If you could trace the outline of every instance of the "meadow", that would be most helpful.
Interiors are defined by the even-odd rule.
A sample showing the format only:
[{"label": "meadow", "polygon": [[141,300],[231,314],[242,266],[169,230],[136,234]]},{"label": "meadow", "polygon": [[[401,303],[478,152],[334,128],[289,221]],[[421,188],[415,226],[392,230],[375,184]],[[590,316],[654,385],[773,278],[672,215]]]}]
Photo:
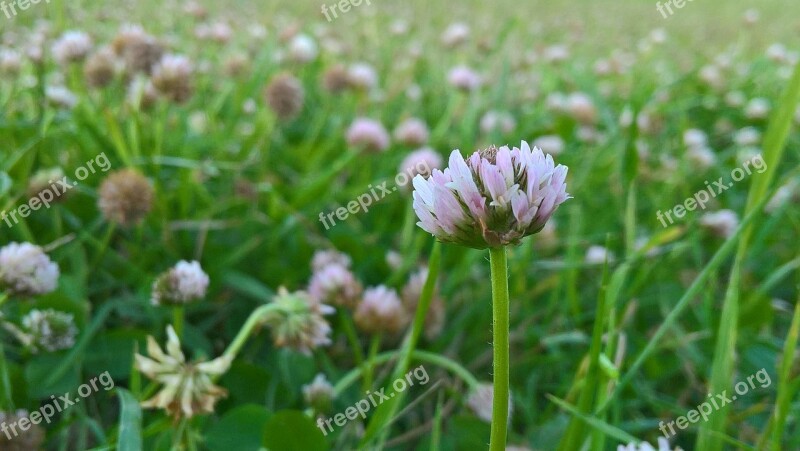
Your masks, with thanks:
[{"label": "meadow", "polygon": [[0,4],[0,450],[558,450],[800,450],[800,131],[800,20],[794,0],[689,2],[665,16],[654,0],[462,1],[156,1],[8,0]]}]

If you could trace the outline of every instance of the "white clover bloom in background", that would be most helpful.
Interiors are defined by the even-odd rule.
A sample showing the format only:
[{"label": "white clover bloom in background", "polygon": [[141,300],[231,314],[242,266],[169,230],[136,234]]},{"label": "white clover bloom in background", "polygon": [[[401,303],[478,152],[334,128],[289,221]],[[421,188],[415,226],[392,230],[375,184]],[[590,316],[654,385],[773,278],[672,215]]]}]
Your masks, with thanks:
[{"label": "white clover bloom in background", "polygon": [[[472,389],[467,399],[467,405],[477,417],[486,422],[491,423],[492,419],[493,387],[491,383],[483,383]],[[508,410],[508,420],[511,421],[513,406],[512,394],[509,391]]]},{"label": "white clover bloom in background", "polygon": [[739,224],[739,220],[738,216],[734,211],[727,209],[705,213],[700,219],[700,225],[710,231],[717,236],[724,238],[730,237],[735,231]]},{"label": "white clover bloom in background", "polygon": [[797,202],[800,198],[800,183],[794,180],[792,180],[783,185],[777,190],[772,198],[768,202],[765,207],[765,210],[770,213],[773,213],[777,211],[784,205],[792,201]]},{"label": "white clover bloom in background", "polygon": [[466,23],[457,22],[449,25],[441,35],[441,41],[443,45],[450,48],[458,46],[466,42],[470,35],[470,28]]},{"label": "white clover bloom in background", "polygon": [[318,412],[324,412],[328,410],[335,396],[334,388],[323,373],[318,373],[310,384],[301,386],[305,402],[312,407]]},{"label": "white clover bloom in background", "polygon": [[456,149],[451,153],[448,167],[444,171],[434,170],[432,176],[427,179],[421,176],[414,177],[414,209],[419,219],[418,225],[442,241],[480,249],[518,243],[523,237],[539,232],[561,203],[570,198],[565,183],[567,168],[562,165],[556,166],[552,157],[523,141],[520,148],[493,147],[479,152],[475,152],[466,159]]},{"label": "white clover bloom in background", "polygon": [[92,40],[86,32],[71,30],[65,32],[58,40],[54,42],[51,48],[51,52],[54,58],[59,64],[64,65],[82,60],[88,55],[92,48]]},{"label": "white clover bloom in background", "polygon": [[585,257],[585,262],[592,265],[603,264],[607,261],[611,262],[615,259],[615,255],[605,247],[597,245],[591,245],[587,250]]},{"label": "white clover bloom in background", "polygon": [[459,65],[450,70],[447,77],[449,84],[458,89],[464,91],[473,91],[477,89],[481,86],[482,82],[481,76],[470,68],[464,65]]},{"label": "white clover bloom in background", "polygon": [[481,117],[480,124],[480,128],[483,134],[488,134],[494,131],[498,131],[505,134],[511,133],[516,127],[516,121],[511,113],[503,111],[490,110]]},{"label": "white clover bloom in background", "polygon": [[626,445],[618,445],[617,451],[683,451],[681,447],[671,448],[666,438],[662,437],[658,437],[658,448],[653,447],[653,446],[646,442],[640,442],[639,444],[633,443]]},{"label": "white clover bloom in background", "polygon": [[725,101],[726,105],[732,108],[740,108],[744,106],[747,100],[745,94],[741,91],[731,91],[725,95]]},{"label": "white clover bloom in background", "polygon": [[745,127],[735,132],[734,137],[734,141],[736,145],[744,147],[749,146],[754,146],[759,144],[761,140],[761,134],[757,128],[751,127]]},{"label": "white clover bloom in background", "polygon": [[409,174],[412,178],[420,175],[427,178],[434,169],[439,169],[443,164],[443,160],[439,153],[428,147],[425,147],[412,152],[401,162],[398,172]]},{"label": "white clover bloom in background", "polygon": [[41,247],[28,243],[19,243],[13,242],[0,249],[0,287],[10,295],[25,296],[30,296],[46,294],[56,290],[60,273],[58,265],[51,260]]},{"label": "white clover bloom in background", "polygon": [[191,85],[192,77],[195,69],[193,63],[186,55],[166,54],[161,59],[153,68],[151,80],[153,85],[157,91],[169,99],[174,102],[180,103],[184,102],[190,98],[193,90]]},{"label": "white clover bloom in background", "polygon": [[45,96],[50,104],[66,109],[73,109],[78,102],[78,97],[66,87],[58,85],[52,85],[45,88]]},{"label": "white clover bloom in background", "polygon": [[577,92],[569,95],[566,100],[566,109],[572,118],[581,123],[586,124],[591,124],[596,122],[597,118],[597,111],[593,101],[586,93]]},{"label": "white clover bloom in background", "polygon": [[371,334],[379,333],[396,334],[402,331],[409,322],[409,318],[396,291],[381,285],[365,290],[362,300],[356,307],[354,318],[355,324],[361,331]]},{"label": "white clover bloom in background", "polygon": [[707,169],[713,166],[716,162],[716,155],[710,148],[703,146],[699,147],[690,147],[687,152],[687,156],[688,160],[697,166],[701,170]]},{"label": "white clover bloom in background", "polygon": [[697,129],[687,129],[683,135],[683,142],[686,147],[701,147],[706,146],[708,140],[707,135],[704,131]]},{"label": "white clover bloom in background", "polygon": [[308,286],[308,293],[312,298],[320,303],[351,308],[356,305],[362,292],[363,288],[348,267],[336,263],[332,263],[314,272]]},{"label": "white clover bloom in background", "polygon": [[22,334],[19,338],[26,337],[22,340],[34,353],[43,350],[53,352],[71,348],[75,343],[75,338],[78,332],[73,315],[51,309],[39,310],[34,309],[22,318]]},{"label": "white clover bloom in background", "polygon": [[282,286],[273,300],[276,309],[269,312],[264,318],[264,324],[271,328],[275,346],[286,347],[310,356],[312,349],[330,344],[331,327],[323,316],[335,312],[333,308],[314,299],[303,291],[297,291],[290,293]]},{"label": "white clover bloom in background", "polygon": [[766,119],[770,112],[771,107],[769,101],[763,98],[753,98],[745,107],[745,115],[748,119],[755,120]]},{"label": "white clover bloom in background", "polygon": [[532,143],[534,147],[542,150],[543,152],[552,156],[558,156],[564,151],[565,145],[564,141],[559,135],[545,135],[538,138]]},{"label": "white clover bloom in background", "polygon": [[570,54],[569,49],[566,45],[561,44],[557,44],[548,47],[545,49],[542,56],[545,61],[552,64],[557,64],[565,61],[569,59]]},{"label": "white clover bloom in background", "polygon": [[10,49],[0,47],[0,73],[11,74],[17,74],[20,70],[22,66],[22,55],[17,51]]},{"label": "white clover bloom in background", "polygon": [[305,34],[296,34],[289,42],[287,48],[288,56],[293,62],[306,63],[314,61],[317,57],[319,53],[318,47],[313,38]]},{"label": "white clover bloom in background", "polygon": [[154,305],[169,304],[184,304],[201,299],[205,296],[209,283],[209,277],[202,269],[199,263],[195,261],[190,262],[181,260],[175,266],[159,276],[153,284],[151,301]]},{"label": "white clover bloom in background", "polygon": [[429,138],[429,130],[427,124],[419,118],[411,117],[398,124],[393,133],[396,140],[408,146],[420,146],[426,144]]},{"label": "white clover bloom in background", "polygon": [[390,144],[390,138],[389,134],[380,122],[369,118],[356,118],[348,129],[346,135],[346,139],[349,145],[353,147],[359,147],[374,152],[381,152],[387,150]]},{"label": "white clover bloom in background", "polygon": [[335,250],[319,250],[314,253],[311,262],[311,267],[313,271],[320,271],[330,265],[340,265],[346,268],[350,268],[352,263],[351,258],[345,254]]},{"label": "white clover bloom in background", "polygon": [[187,362],[181,348],[180,341],[172,326],[167,326],[168,340],[166,346],[166,354],[151,335],[147,337],[147,350],[149,357],[135,354],[135,368],[149,378],[161,384],[161,390],[150,399],[141,403],[143,408],[162,408],[175,418],[190,418],[197,414],[213,413],[215,403],[227,394],[226,390],[213,384],[213,379],[222,375],[229,369],[232,360],[231,356],[222,356],[210,361]]},{"label": "white clover bloom in background", "polygon": [[351,87],[363,90],[369,90],[377,87],[378,83],[378,75],[373,66],[367,63],[353,63],[348,69],[347,76],[348,81]]}]

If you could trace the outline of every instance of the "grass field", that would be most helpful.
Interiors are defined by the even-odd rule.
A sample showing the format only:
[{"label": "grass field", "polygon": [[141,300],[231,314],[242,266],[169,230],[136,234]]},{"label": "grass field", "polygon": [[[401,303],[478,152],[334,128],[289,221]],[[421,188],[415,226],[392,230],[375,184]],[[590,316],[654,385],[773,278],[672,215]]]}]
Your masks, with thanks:
[{"label": "grass field", "polygon": [[[800,133],[800,20],[793,0],[687,2],[665,18],[655,2],[634,0],[491,2],[352,0],[336,2],[285,1],[177,2],[17,1],[0,9],[0,450],[289,450],[414,449],[645,450],[650,448],[694,450],[800,450],[800,306]],[[529,142],[567,168],[565,201],[549,216],[545,212],[559,169],[531,159],[492,179],[505,151],[485,151],[492,145],[526,149]],[[484,173],[472,167],[469,182],[453,177],[461,163],[462,158],[482,150]],[[519,208],[527,208],[545,227],[524,226]],[[541,198],[525,190],[540,170]],[[464,194],[474,182],[480,202]],[[424,217],[428,198],[435,221]],[[510,390],[509,419],[503,401]]]}]

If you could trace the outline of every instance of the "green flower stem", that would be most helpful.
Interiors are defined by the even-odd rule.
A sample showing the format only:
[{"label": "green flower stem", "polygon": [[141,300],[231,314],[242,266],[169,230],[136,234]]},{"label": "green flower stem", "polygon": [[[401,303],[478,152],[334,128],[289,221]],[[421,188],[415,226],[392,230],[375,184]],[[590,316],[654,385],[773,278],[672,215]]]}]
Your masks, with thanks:
[{"label": "green flower stem", "polygon": [[367,360],[366,371],[363,380],[363,384],[364,392],[368,390],[372,387],[375,364],[373,363],[378,351],[380,348],[381,338],[382,338],[380,333],[378,333],[373,336],[371,341],[370,346],[369,352]]},{"label": "green flower stem", "polygon": [[247,320],[234,339],[222,355],[226,357],[229,357],[233,360],[236,356],[254,329],[262,323],[267,314],[277,309],[276,304],[270,303],[259,307],[251,313]]},{"label": "green flower stem", "polygon": [[178,338],[181,339],[183,338],[185,311],[183,305],[176,305],[172,307],[173,319],[173,327]]},{"label": "green flower stem", "polygon": [[[415,360],[432,364],[445,369],[449,371],[467,383],[470,389],[475,388],[479,385],[478,380],[465,368],[458,363],[442,355],[417,350],[411,353],[411,357]],[[377,355],[370,363],[366,363],[352,370],[339,380],[334,387],[334,393],[337,397],[342,393],[360,377],[365,372],[368,365],[379,365],[396,359],[402,354],[396,350]]]},{"label": "green flower stem", "polygon": [[493,318],[493,401],[490,443],[490,451],[504,451],[506,446],[508,414],[509,380],[509,304],[506,247],[497,248],[490,248]]},{"label": "green flower stem", "polygon": [[354,360],[357,366],[361,366],[364,362],[364,358],[360,343],[352,319],[347,314],[343,308],[339,308],[338,311],[340,322],[343,329],[352,349]]}]

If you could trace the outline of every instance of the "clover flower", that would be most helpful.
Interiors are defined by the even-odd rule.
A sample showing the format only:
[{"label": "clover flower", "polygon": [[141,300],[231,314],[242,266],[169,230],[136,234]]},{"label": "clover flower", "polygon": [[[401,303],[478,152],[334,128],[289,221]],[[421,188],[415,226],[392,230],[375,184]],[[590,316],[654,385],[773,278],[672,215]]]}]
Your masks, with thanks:
[{"label": "clover flower", "polygon": [[386,150],[390,144],[390,136],[382,124],[378,121],[366,118],[356,118],[348,129],[346,135],[346,139],[349,145],[353,147],[362,147],[369,151],[376,152],[381,152]]},{"label": "clover flower", "polygon": [[103,181],[99,189],[98,207],[106,220],[114,222],[124,226],[128,226],[140,223],[148,213],[152,207],[154,191],[149,181],[140,173],[133,169],[124,169],[112,173]]},{"label": "clover flower", "polygon": [[564,151],[565,145],[564,141],[559,135],[545,135],[539,137],[532,143],[534,147],[541,149],[545,153],[554,156],[558,156]]},{"label": "clover flower", "polygon": [[393,290],[382,285],[365,290],[363,298],[356,308],[354,315],[354,320],[357,327],[364,332],[369,334],[382,333],[395,334],[401,332],[408,323],[409,318],[397,293]]},{"label": "clover flower", "polygon": [[408,146],[420,146],[426,143],[429,138],[429,130],[427,124],[419,118],[413,117],[406,119],[396,127],[393,134],[396,140]]},{"label": "clover flower", "polygon": [[13,242],[0,249],[0,287],[11,295],[30,296],[46,294],[55,290],[57,286],[59,275],[59,268],[57,264],[51,261],[41,247],[28,243],[19,243]]},{"label": "clover flower", "polygon": [[439,153],[430,148],[426,147],[412,152],[402,161],[398,172],[406,173],[412,176],[421,175],[426,178],[430,176],[432,170],[440,168],[443,163],[442,158]]},{"label": "clover flower", "polygon": [[191,83],[191,78],[194,71],[194,67],[191,61],[188,57],[181,55],[165,54],[154,67],[152,71],[152,82],[154,87],[163,95],[170,100],[176,103],[182,103],[186,101],[191,97],[193,90]]},{"label": "clover flower", "polygon": [[674,448],[675,449],[671,448],[666,438],[662,437],[658,437],[658,448],[653,447],[653,446],[646,442],[642,442],[638,444],[632,443],[626,445],[618,445],[617,451],[682,451],[682,448],[678,447]]},{"label": "clover flower", "polygon": [[205,296],[209,283],[209,277],[202,269],[199,263],[196,261],[189,262],[181,260],[175,266],[159,276],[153,284],[151,301],[153,305],[168,304],[185,304],[202,298]]},{"label": "clover flower", "polygon": [[52,352],[70,348],[75,344],[75,339],[78,332],[74,319],[74,315],[50,309],[46,310],[38,310],[34,309],[22,318],[22,330],[15,333],[19,339],[35,353],[41,350]]},{"label": "clover flower", "polygon": [[29,422],[30,428],[23,433],[19,434],[14,434],[0,433],[0,449],[6,451],[28,451],[41,449],[45,438],[45,429],[37,424],[30,423],[30,413],[26,410],[21,409],[14,412],[0,412],[0,424],[7,425],[13,425],[18,424],[24,419]]},{"label": "clover flower", "polygon": [[66,32],[52,45],[51,50],[53,56],[59,64],[64,65],[71,63],[80,61],[84,59],[92,49],[92,41],[87,33],[80,31],[71,30]]},{"label": "clover flower", "polygon": [[226,396],[226,390],[213,384],[213,379],[225,373],[230,366],[233,357],[223,356],[210,361],[187,362],[181,348],[180,342],[172,326],[167,326],[168,339],[165,354],[152,336],[147,336],[147,350],[149,357],[135,354],[135,368],[149,378],[164,385],[160,391],[150,399],[141,403],[142,407],[163,409],[176,419],[189,418],[199,413],[213,413],[216,401]]},{"label": "clover flower", "polygon": [[[445,322],[446,309],[443,300],[436,292],[438,283],[434,288],[433,296],[430,302],[424,325],[424,332],[427,339],[431,340],[440,334],[443,329]],[[409,277],[409,279],[402,289],[401,296],[406,311],[413,312],[417,310],[424,286],[428,276],[428,267],[423,267]]]},{"label": "clover flower", "polygon": [[311,267],[313,271],[320,271],[330,265],[339,265],[349,269],[352,263],[349,256],[336,250],[319,250],[314,253],[311,263]]},{"label": "clover flower", "polygon": [[461,65],[453,68],[448,74],[448,80],[449,84],[458,89],[464,91],[473,91],[477,89],[481,86],[482,82],[481,76],[468,67]]},{"label": "clover flower", "polygon": [[302,390],[305,402],[319,412],[326,412],[330,407],[335,395],[333,387],[324,374],[321,373],[316,375],[316,376],[310,384],[303,385]]},{"label": "clover flower", "polygon": [[346,266],[334,263],[326,266],[314,272],[308,286],[308,294],[313,298],[322,303],[351,308],[356,304],[362,292],[362,287],[353,274]]},{"label": "clover flower", "polygon": [[739,224],[739,220],[738,216],[734,211],[727,209],[705,213],[700,219],[700,225],[719,237],[726,238],[730,237],[735,231]]},{"label": "clover flower", "polygon": [[521,142],[521,148],[494,147],[472,154],[466,161],[456,149],[450,154],[449,167],[443,171],[435,170],[427,180],[421,176],[414,177],[414,209],[419,219],[418,225],[442,241],[459,244],[479,249],[516,244],[524,237],[540,231],[559,205],[570,198],[566,190],[567,167],[561,165],[555,166],[551,155],[545,156],[539,148],[530,148],[527,142]]},{"label": "clover flower", "polygon": [[276,309],[265,315],[263,323],[271,328],[275,344],[279,347],[288,347],[304,354],[310,354],[311,350],[331,343],[330,337],[331,327],[322,315],[333,313],[334,309],[313,299],[305,291],[288,292],[285,288],[281,287],[273,301]]},{"label": "clover flower", "polygon": [[301,82],[297,78],[287,73],[276,76],[270,83],[265,90],[265,98],[269,106],[281,120],[288,120],[297,116],[301,111],[303,107],[305,95]]},{"label": "clover flower", "polygon": [[91,55],[87,60],[84,66],[84,76],[88,84],[93,87],[105,87],[113,80],[115,73],[115,68],[116,62],[114,54],[111,49],[104,47]]}]

